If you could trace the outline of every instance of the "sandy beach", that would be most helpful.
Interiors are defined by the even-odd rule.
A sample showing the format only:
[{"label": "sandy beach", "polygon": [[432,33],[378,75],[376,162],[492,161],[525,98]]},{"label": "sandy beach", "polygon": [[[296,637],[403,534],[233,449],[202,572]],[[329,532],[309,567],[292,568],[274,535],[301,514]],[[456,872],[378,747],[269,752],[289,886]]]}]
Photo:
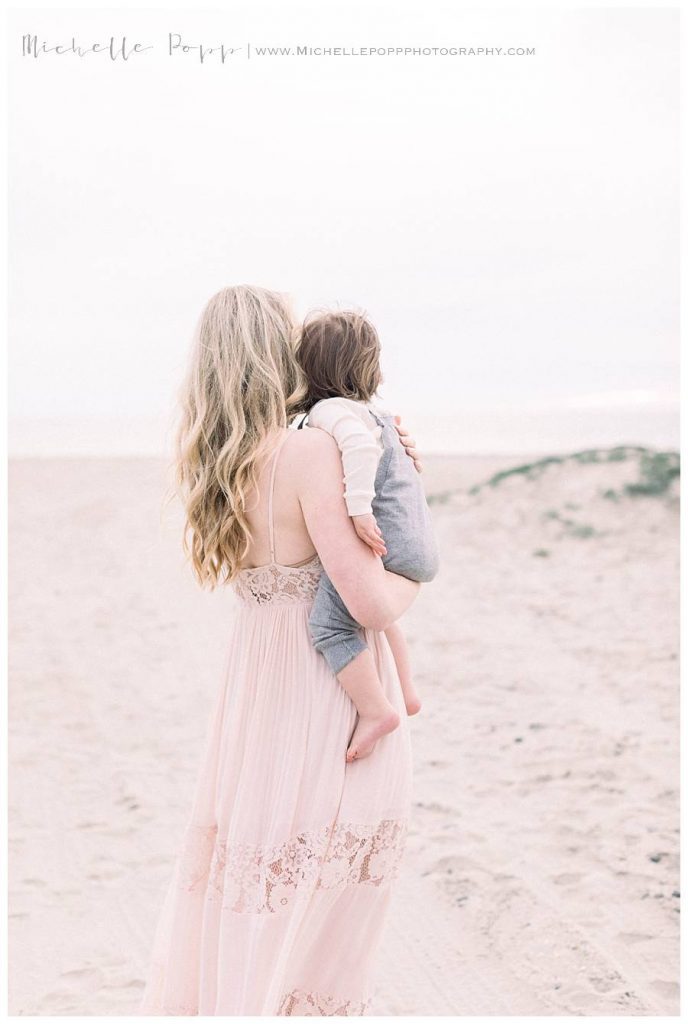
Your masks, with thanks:
[{"label": "sandy beach", "polygon": [[[410,838],[380,957],[375,1013],[386,1015],[678,1015],[678,501],[672,461],[625,449],[540,464],[517,456],[427,458],[425,479],[441,545],[442,571],[403,619],[424,708],[413,722],[415,797]],[[162,509],[166,466],[156,459],[14,459],[10,479],[10,1012],[14,1015],[125,1015],[135,1012],[143,986],[152,933],[189,808],[209,712],[221,677],[234,596],[200,592],[181,556],[178,508]],[[529,470],[494,475],[528,462]]]}]

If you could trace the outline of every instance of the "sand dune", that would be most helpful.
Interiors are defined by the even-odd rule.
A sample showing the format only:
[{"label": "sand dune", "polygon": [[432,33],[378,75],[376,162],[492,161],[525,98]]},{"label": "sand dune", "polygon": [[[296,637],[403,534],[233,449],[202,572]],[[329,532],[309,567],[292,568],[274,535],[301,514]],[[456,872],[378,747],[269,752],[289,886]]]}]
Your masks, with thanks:
[{"label": "sand dune", "polygon": [[[630,449],[532,467],[470,491],[519,460],[502,458],[427,459],[427,478],[443,554],[443,570],[404,619],[425,708],[412,724],[416,763],[415,806],[410,842],[382,953],[376,1011],[386,1015],[666,1015],[678,1013],[678,513],[673,464]],[[26,1015],[126,1015],[136,1010],[155,920],[189,805],[209,710],[221,675],[232,596],[198,591],[179,554],[177,511],[159,519],[165,468],[155,460],[54,460],[16,460],[11,468],[10,1013]]]}]

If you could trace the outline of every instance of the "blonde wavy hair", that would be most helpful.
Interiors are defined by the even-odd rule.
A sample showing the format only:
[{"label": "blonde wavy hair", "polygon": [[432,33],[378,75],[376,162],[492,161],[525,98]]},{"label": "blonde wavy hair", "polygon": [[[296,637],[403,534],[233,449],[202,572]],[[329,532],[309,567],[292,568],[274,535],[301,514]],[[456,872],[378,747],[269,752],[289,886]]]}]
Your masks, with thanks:
[{"label": "blonde wavy hair", "polygon": [[238,572],[252,541],[246,514],[248,496],[257,494],[257,477],[267,455],[274,446],[276,430],[287,427],[296,413],[304,409],[305,387],[293,353],[297,334],[290,304],[284,295],[253,286],[225,287],[211,298],[202,313],[196,334],[189,369],[181,394],[181,416],[176,439],[176,484],[185,507],[184,547],[200,585],[212,587],[230,581]]}]

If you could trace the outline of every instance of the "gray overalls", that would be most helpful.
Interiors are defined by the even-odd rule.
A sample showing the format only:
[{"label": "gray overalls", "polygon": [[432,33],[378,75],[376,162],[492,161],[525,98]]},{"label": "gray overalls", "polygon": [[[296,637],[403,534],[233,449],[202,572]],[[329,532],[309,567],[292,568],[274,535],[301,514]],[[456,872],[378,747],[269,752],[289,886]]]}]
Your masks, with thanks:
[{"label": "gray overalls", "polygon": [[[375,479],[375,493],[372,510],[383,536],[387,552],[382,560],[386,569],[417,582],[430,582],[438,572],[438,552],[429,510],[420,477],[401,443],[391,416],[381,416],[368,409],[382,429],[381,440],[383,448]],[[316,649],[324,655],[332,671],[337,674],[367,647],[361,626],[352,618],[327,574],[323,572],[316,594],[309,621],[310,631]]]}]

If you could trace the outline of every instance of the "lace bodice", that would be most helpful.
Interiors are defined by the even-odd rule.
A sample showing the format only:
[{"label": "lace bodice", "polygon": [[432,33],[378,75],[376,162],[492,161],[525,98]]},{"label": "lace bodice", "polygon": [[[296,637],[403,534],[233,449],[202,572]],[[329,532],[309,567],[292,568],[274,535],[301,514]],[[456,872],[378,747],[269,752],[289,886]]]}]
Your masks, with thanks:
[{"label": "lace bodice", "polygon": [[247,605],[281,605],[310,602],[314,599],[322,571],[322,564],[316,554],[312,559],[303,565],[295,567],[283,566],[273,562],[263,566],[241,570],[233,581],[233,587],[240,600]]},{"label": "lace bodice", "polygon": [[289,431],[280,439],[273,457],[268,489],[268,523],[270,556],[271,562],[261,566],[240,570],[232,582],[235,592],[243,603],[250,606],[281,605],[290,605],[311,602],[315,595],[322,571],[322,564],[316,554],[302,565],[294,566],[284,565],[276,561],[275,523],[273,515],[275,476],[279,454],[288,436]]}]

